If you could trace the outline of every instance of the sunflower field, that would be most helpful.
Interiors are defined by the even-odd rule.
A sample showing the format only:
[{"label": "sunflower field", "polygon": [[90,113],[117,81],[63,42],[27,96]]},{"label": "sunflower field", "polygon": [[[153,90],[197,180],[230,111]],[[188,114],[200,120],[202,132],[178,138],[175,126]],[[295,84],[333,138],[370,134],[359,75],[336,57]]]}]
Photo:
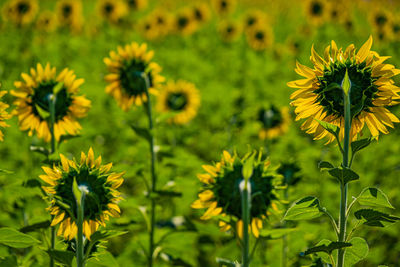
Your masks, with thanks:
[{"label": "sunflower field", "polygon": [[301,0],[297,1],[241,0],[0,0],[0,267],[29,266],[146,266],[150,267],[179,266],[242,266],[301,267],[400,266],[400,188],[398,182],[400,171],[400,109],[396,106],[400,100],[400,2],[389,0]]}]

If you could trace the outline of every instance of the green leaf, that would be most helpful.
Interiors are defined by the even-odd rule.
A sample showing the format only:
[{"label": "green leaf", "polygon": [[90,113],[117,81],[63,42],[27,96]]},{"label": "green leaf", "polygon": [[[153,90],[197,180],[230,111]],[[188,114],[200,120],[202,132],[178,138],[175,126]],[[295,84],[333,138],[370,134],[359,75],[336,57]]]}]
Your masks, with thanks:
[{"label": "green leaf", "polygon": [[241,267],[241,265],[237,262],[233,262],[227,259],[220,258],[216,258],[216,262],[220,265],[218,266],[231,267]]},{"label": "green leaf", "polygon": [[384,227],[387,225],[394,223],[400,219],[399,217],[393,216],[376,210],[370,209],[360,209],[354,213],[355,217],[359,220],[364,220],[364,224],[370,226],[380,227]]},{"label": "green leaf", "polygon": [[76,138],[81,137],[81,135],[61,135],[59,140],[58,142],[59,146],[62,142]]},{"label": "green leaf", "polygon": [[303,256],[315,253],[321,252],[331,255],[333,251],[339,249],[349,247],[353,246],[352,245],[351,243],[343,242],[330,242],[329,244],[325,244],[316,246],[308,249],[304,252],[300,254],[303,255]]},{"label": "green leaf", "polygon": [[304,198],[303,198],[294,203],[288,210],[285,215],[283,219],[286,220],[307,220],[319,217],[324,213],[320,211],[322,210],[321,209],[319,201],[316,197],[309,196]]},{"label": "green leaf", "polygon": [[34,188],[36,187],[41,188],[41,184],[38,179],[34,178],[23,182],[22,185],[24,187],[30,188]]},{"label": "green leaf", "polygon": [[351,142],[351,146],[352,154],[354,154],[359,151],[366,147],[371,143],[373,139],[370,137],[371,138],[366,138]]},{"label": "green leaf", "polygon": [[340,129],[339,127],[330,123],[316,119],[314,118],[315,122],[316,121],[325,129],[336,137],[338,138],[339,133]]},{"label": "green leaf", "polygon": [[346,249],[344,265],[346,267],[351,267],[355,265],[355,264],[363,259],[368,255],[369,249],[367,242],[362,238],[358,237],[354,237],[348,242],[352,244],[351,248]]},{"label": "green leaf", "polygon": [[11,174],[15,173],[12,171],[7,170],[3,169],[0,169],[0,173]]},{"label": "green leaf", "polygon": [[72,260],[74,259],[75,253],[71,251],[53,250],[49,250],[45,251],[49,254],[49,256],[53,258],[56,262],[65,266],[72,266]]},{"label": "green leaf", "polygon": [[154,191],[159,195],[157,196],[175,197],[182,197],[182,192],[178,192],[169,190],[156,190],[158,191]]},{"label": "green leaf", "polygon": [[296,228],[278,228],[276,229],[262,229],[260,232],[260,236],[269,238],[270,239],[278,239],[293,232],[298,231],[298,229]]},{"label": "green leaf", "polygon": [[339,180],[339,182],[343,182],[345,184],[351,181],[357,180],[359,179],[359,175],[349,168],[338,167],[328,170],[328,173]]},{"label": "green leaf", "polygon": [[45,229],[50,227],[50,220],[45,220],[47,221],[44,221],[33,224],[20,228],[19,232],[25,233],[32,232],[39,229]]},{"label": "green leaf", "polygon": [[37,111],[38,112],[40,117],[45,120],[46,119],[50,117],[50,112],[47,111],[40,107],[39,105],[35,104],[35,107]]},{"label": "green leaf", "polygon": [[319,161],[318,168],[322,171],[327,170],[335,168],[330,162],[325,161],[321,161],[320,163]]},{"label": "green leaf", "polygon": [[118,267],[119,265],[117,261],[114,257],[110,252],[106,251],[98,254],[96,254],[96,256],[89,259],[86,264],[87,267],[98,267],[103,266],[107,267],[112,266]]},{"label": "green leaf", "polygon": [[15,248],[26,248],[41,242],[29,235],[20,232],[12,228],[0,228],[0,244]]},{"label": "green leaf", "polygon": [[81,205],[82,195],[82,193],[78,186],[75,176],[74,178],[73,184],[72,186],[72,190],[76,201],[79,206]]},{"label": "green leaf", "polygon": [[151,141],[152,135],[150,131],[148,130],[150,129],[139,127],[134,125],[130,125],[133,130],[134,130],[136,134],[147,140],[149,142]]},{"label": "green leaf", "polygon": [[12,255],[14,256],[8,256],[4,258],[0,259],[0,267],[18,267],[18,264],[16,256]]},{"label": "green leaf", "polygon": [[93,234],[91,236],[91,242],[94,243],[98,242],[98,241],[110,239],[128,233],[127,231],[121,231],[111,230],[105,231],[107,230],[103,230],[101,231],[97,231]]},{"label": "green leaf", "polygon": [[64,83],[62,82],[58,82],[53,88],[53,93],[56,95],[63,89]]},{"label": "green leaf", "polygon": [[363,190],[360,195],[360,196],[356,198],[360,205],[370,206],[377,207],[382,207],[395,209],[389,201],[388,198],[384,192],[377,188],[368,187]]}]

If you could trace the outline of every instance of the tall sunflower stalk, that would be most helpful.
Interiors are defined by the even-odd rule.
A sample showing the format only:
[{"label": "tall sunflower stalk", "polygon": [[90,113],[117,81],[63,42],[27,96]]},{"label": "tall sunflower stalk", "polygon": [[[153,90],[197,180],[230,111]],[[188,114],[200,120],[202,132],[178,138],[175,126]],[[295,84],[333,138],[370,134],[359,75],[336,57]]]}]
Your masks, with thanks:
[{"label": "tall sunflower stalk", "polygon": [[[400,87],[396,86],[392,77],[400,73],[393,65],[384,62],[390,57],[380,56],[376,51],[371,51],[372,37],[356,52],[355,45],[350,45],[345,50],[339,49],[334,41],[325,50],[323,57],[319,56],[312,46],[311,53],[311,60],[314,65],[313,69],[296,62],[296,72],[306,78],[300,80],[289,82],[287,86],[298,89],[290,97],[294,100],[291,104],[295,106],[296,120],[306,119],[301,128],[310,134],[314,134],[314,139],[328,138],[328,144],[336,140],[342,156],[342,162],[340,166],[336,167],[328,161],[319,162],[319,169],[326,171],[339,182],[340,190],[340,201],[339,216],[337,222],[316,197],[308,196],[297,201],[286,211],[285,220],[297,220],[312,219],[324,215],[328,216],[337,237],[337,241],[321,240],[316,246],[305,251],[302,255],[316,254],[325,262],[337,267],[352,266],[367,256],[369,248],[367,242],[359,237],[353,237],[354,232],[362,225],[382,227],[395,222],[400,219],[374,208],[393,208],[385,194],[379,188],[367,187],[347,206],[348,192],[348,184],[359,179],[359,175],[351,169],[355,154],[367,146],[382,133],[389,134],[388,127],[393,128],[400,120],[388,110],[386,106],[392,106],[398,104],[400,99]],[[354,212],[355,219],[359,220],[347,235],[347,223],[353,207],[357,203],[363,206],[368,206],[372,208],[363,208]],[[369,129],[371,137],[360,139],[365,128]],[[358,257],[346,256],[346,251]],[[335,252],[337,257],[335,262]]]}]

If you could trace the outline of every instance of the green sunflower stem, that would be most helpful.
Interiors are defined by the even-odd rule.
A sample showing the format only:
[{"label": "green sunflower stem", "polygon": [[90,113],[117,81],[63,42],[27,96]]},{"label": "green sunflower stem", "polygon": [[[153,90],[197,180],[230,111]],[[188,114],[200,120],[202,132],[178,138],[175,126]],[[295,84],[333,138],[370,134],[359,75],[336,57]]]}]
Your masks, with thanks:
[{"label": "green sunflower stem", "polygon": [[81,267],[85,266],[84,251],[83,227],[84,211],[84,206],[85,194],[82,189],[81,193],[82,192],[80,203],[77,202],[77,213],[78,211],[77,226],[78,229],[77,234],[77,246],[76,251],[77,267]]},{"label": "green sunflower stem", "polygon": [[[148,120],[150,133],[150,139],[149,144],[150,142],[151,164],[151,179],[152,179],[150,195],[154,195],[156,191],[156,187],[157,179],[155,168],[156,162],[155,146],[153,130],[153,125],[152,110],[149,92],[148,90],[150,87],[150,82],[147,73],[143,72],[142,76],[145,81],[146,87],[146,95],[147,99],[146,104],[146,111],[148,116]],[[155,217],[156,201],[154,197],[151,197],[150,225],[149,242],[148,267],[153,267],[153,257],[155,246],[154,240],[155,224]]]},{"label": "green sunflower stem", "polygon": [[[54,133],[55,115],[55,111],[56,95],[52,94],[49,97],[49,104],[50,118],[49,127],[51,135],[51,147],[50,154],[53,154],[55,151],[55,137]],[[55,226],[52,226],[50,232],[51,230],[51,250],[54,250],[55,248],[56,233],[55,232]],[[50,257],[50,267],[54,267],[54,261],[53,257]]]},{"label": "green sunflower stem", "polygon": [[242,208],[242,212],[243,230],[242,228],[243,235],[242,258],[242,267],[249,267],[250,265],[249,242],[249,229],[250,221],[251,199],[251,185],[248,181],[248,179],[244,179],[241,183],[240,186],[241,194]]},{"label": "green sunflower stem", "polygon": [[[351,82],[349,78],[347,70],[342,83],[342,86],[344,94],[344,120],[345,126],[344,130],[343,153],[343,162],[342,164],[344,168],[349,168],[349,159],[350,139],[351,123],[352,119],[351,112],[351,101],[350,97],[351,87]],[[346,238],[346,233],[347,215],[346,217],[347,204],[348,184],[342,181],[340,185],[341,195],[340,207],[339,224],[339,242],[345,242]],[[337,267],[344,267],[344,263],[345,249],[339,249],[338,256]]]}]

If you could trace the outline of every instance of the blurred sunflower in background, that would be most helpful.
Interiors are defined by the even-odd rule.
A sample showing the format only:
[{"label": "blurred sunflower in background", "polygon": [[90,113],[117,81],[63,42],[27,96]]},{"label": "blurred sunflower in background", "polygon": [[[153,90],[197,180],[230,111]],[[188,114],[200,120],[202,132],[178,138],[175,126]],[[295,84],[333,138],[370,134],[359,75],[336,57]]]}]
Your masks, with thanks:
[{"label": "blurred sunflower in background", "polygon": [[242,30],[241,26],[237,21],[229,20],[224,20],[219,23],[218,30],[223,41],[226,42],[232,42],[237,40],[240,36],[242,32]]},{"label": "blurred sunflower in background", "polygon": [[264,140],[265,139],[273,139],[283,135],[288,131],[291,120],[288,107],[284,107],[280,109],[276,108],[273,104],[267,109],[263,108],[259,110],[258,115],[258,120],[261,124],[261,128],[259,132],[259,138]]},{"label": "blurred sunflower in background", "polygon": [[120,21],[127,13],[127,8],[126,3],[122,0],[98,0],[97,5],[97,11],[100,17],[101,17],[105,20],[111,23],[116,23]]},{"label": "blurred sunflower in background", "polygon": [[40,13],[36,22],[36,28],[41,31],[48,32],[54,32],[57,28],[57,20],[56,16],[53,12],[46,10],[47,11],[43,11]]},{"label": "blurred sunflower in background", "polygon": [[39,63],[36,68],[30,68],[30,75],[25,73],[21,73],[22,81],[16,81],[14,84],[17,90],[12,90],[11,94],[16,97],[14,104],[17,107],[15,112],[18,116],[21,131],[29,131],[29,136],[36,132],[39,138],[43,138],[47,142],[51,142],[51,134],[49,126],[50,122],[50,98],[55,95],[55,120],[54,131],[55,139],[59,142],[61,135],[74,135],[78,134],[81,127],[77,120],[79,118],[85,117],[92,103],[83,96],[78,96],[79,90],[84,81],[83,79],[77,79],[73,71],[66,68],[58,75],[56,75],[56,68],[52,67],[48,64],[44,67]]},{"label": "blurred sunflower in background", "polygon": [[235,230],[241,239],[243,233],[242,210],[241,198],[239,184],[243,180],[242,171],[245,160],[254,154],[256,159],[253,166],[253,173],[249,180],[251,187],[251,208],[250,213],[251,231],[256,238],[259,237],[259,232],[262,227],[262,221],[271,214],[271,209],[277,210],[278,197],[275,187],[281,183],[282,178],[274,169],[269,169],[270,161],[262,159],[262,154],[261,150],[256,156],[256,152],[250,153],[240,159],[236,153],[232,156],[229,152],[224,151],[221,161],[213,165],[203,165],[202,167],[208,173],[202,174],[198,174],[198,178],[203,184],[202,190],[198,195],[199,199],[193,202],[191,207],[195,209],[207,209],[201,218],[203,220],[207,220],[217,216],[219,220],[219,225],[222,231]]},{"label": "blurred sunflower in background", "polygon": [[236,0],[211,0],[212,4],[213,7],[216,13],[221,16],[225,16],[234,12],[236,5]]},{"label": "blurred sunflower in background", "polygon": [[11,0],[6,4],[8,19],[18,25],[25,25],[31,23],[35,18],[38,12],[39,8],[38,1],[36,0]]},{"label": "blurred sunflower in background", "polygon": [[174,25],[175,32],[176,32],[182,35],[186,36],[190,35],[196,31],[198,24],[195,19],[192,10],[189,8],[183,8],[176,13],[178,14],[175,14]]},{"label": "blurred sunflower in background", "polygon": [[166,10],[159,8],[151,12],[146,20],[147,20],[147,22],[152,24],[151,27],[154,34],[148,33],[150,36],[154,36],[154,38],[158,38],[166,36],[170,31],[171,29],[171,16]]},{"label": "blurred sunflower in background", "polygon": [[198,109],[200,105],[200,94],[195,85],[189,82],[181,80],[176,81],[178,82],[170,81],[165,85],[164,85],[160,91],[157,98],[157,105],[156,107],[159,112],[173,112],[176,114],[168,121],[177,124],[184,124],[188,122],[194,118],[197,114]]},{"label": "blurred sunflower in background", "polygon": [[51,224],[53,226],[60,224],[57,235],[62,236],[69,241],[77,235],[77,206],[73,191],[73,184],[75,179],[79,186],[85,186],[88,192],[85,198],[84,212],[83,233],[86,238],[90,239],[91,235],[96,232],[100,225],[104,227],[107,220],[111,217],[119,217],[120,209],[117,203],[121,199],[120,194],[117,190],[123,182],[123,173],[111,173],[112,163],[105,165],[101,165],[102,160],[101,155],[95,160],[93,150],[90,148],[87,155],[81,151],[81,161],[71,160],[67,159],[64,155],[60,154],[61,159],[61,163],[52,167],[54,168],[42,167],[45,174],[38,176],[47,184],[41,188],[49,195],[50,206],[48,209],[53,217]]},{"label": "blurred sunflower in background", "polygon": [[125,47],[120,46],[117,48],[117,52],[113,51],[110,52],[110,57],[103,59],[110,73],[105,76],[105,80],[110,84],[106,88],[106,92],[114,97],[121,108],[125,111],[129,110],[132,105],[142,105],[143,102],[147,102],[146,89],[146,82],[143,76],[143,73],[147,73],[149,84],[148,90],[150,94],[155,94],[160,83],[164,81],[164,77],[159,74],[161,71],[161,67],[156,63],[151,61],[155,52],[151,51],[147,51],[147,44],[139,44],[135,42],[132,43],[124,46]]},{"label": "blurred sunflower in background", "polygon": [[130,10],[137,11],[142,10],[146,8],[148,4],[148,1],[146,0],[125,0]]},{"label": "blurred sunflower in background", "polygon": [[260,51],[264,50],[272,45],[273,41],[274,38],[272,29],[267,25],[262,25],[260,24],[255,27],[251,30],[247,32],[246,33],[247,41],[250,47],[256,51]]},{"label": "blurred sunflower in background", "polygon": [[150,17],[146,17],[139,22],[137,26],[138,28],[138,30],[145,40],[154,40],[160,37],[162,35],[159,33],[159,29],[156,24],[154,20]]},{"label": "blurred sunflower in background", "polygon": [[388,127],[394,128],[393,122],[399,123],[399,119],[385,107],[399,104],[399,97],[400,87],[395,86],[392,77],[400,73],[400,70],[393,65],[383,62],[391,57],[381,56],[376,52],[370,50],[372,45],[372,37],[370,37],[357,53],[354,44],[349,45],[345,50],[339,49],[334,41],[325,50],[324,57],[320,57],[312,46],[311,53],[311,60],[314,65],[313,69],[296,62],[296,72],[306,78],[290,82],[287,86],[298,89],[291,96],[291,105],[295,106],[296,120],[306,119],[301,128],[310,134],[314,134],[314,139],[321,139],[328,136],[328,143],[333,141],[335,137],[323,128],[315,119],[327,122],[340,127],[340,137],[343,138],[344,132],[344,114],[342,82],[347,69],[351,84],[350,94],[352,123],[350,134],[352,140],[356,140],[366,124],[373,137],[378,137],[380,133],[388,134]]},{"label": "blurred sunflower in background", "polygon": [[259,10],[250,10],[246,12],[244,16],[243,21],[244,30],[247,31],[254,29],[257,26],[261,24],[265,24],[268,23],[267,15],[263,12]]},{"label": "blurred sunflower in background", "polygon": [[[0,127],[3,128],[9,127],[9,125],[4,121],[10,119],[12,115],[7,112],[6,109],[9,108],[9,105],[1,101],[0,102]],[[4,135],[2,131],[0,129],[0,141],[3,141],[4,139]],[[2,98],[6,93],[7,95],[7,91],[0,91],[0,98]],[[0,86],[1,88],[1,83]]]},{"label": "blurred sunflower in background", "polygon": [[57,0],[56,11],[56,15],[58,19],[59,25],[65,27],[69,28],[74,31],[80,31],[82,26],[83,21],[82,12],[82,2],[79,0],[59,0],[58,2]]},{"label": "blurred sunflower in background", "polygon": [[316,25],[319,25],[327,21],[329,18],[330,3],[328,1],[320,0],[308,0],[304,1],[304,7],[306,16],[309,23]]},{"label": "blurred sunflower in background", "polygon": [[196,22],[200,24],[205,23],[210,20],[211,14],[210,9],[208,4],[201,2],[194,4],[192,8],[193,16]]},{"label": "blurred sunflower in background", "polygon": [[377,8],[372,8],[368,9],[369,13],[369,17],[370,23],[372,26],[375,32],[377,32],[382,29],[389,26],[393,20],[393,16],[390,11],[387,10],[387,9],[380,6],[375,7]]}]

